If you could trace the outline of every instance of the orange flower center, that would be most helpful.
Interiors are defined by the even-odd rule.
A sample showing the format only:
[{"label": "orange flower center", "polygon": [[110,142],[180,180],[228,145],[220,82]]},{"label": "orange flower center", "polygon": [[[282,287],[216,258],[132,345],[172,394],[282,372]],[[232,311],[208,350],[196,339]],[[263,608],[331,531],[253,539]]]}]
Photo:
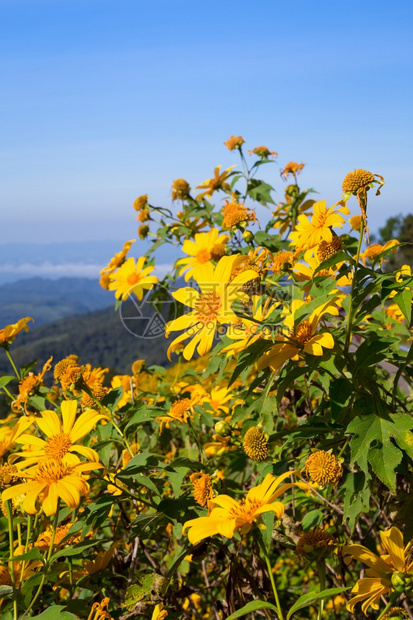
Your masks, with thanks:
[{"label": "orange flower center", "polygon": [[138,284],[141,278],[140,279],[140,274],[136,273],[133,273],[129,275],[127,279],[127,283],[132,286]]},{"label": "orange flower center", "polygon": [[72,467],[65,465],[60,462],[56,461],[46,461],[38,466],[37,470],[34,476],[36,481],[42,484],[51,485],[51,484],[59,481],[72,473]]},{"label": "orange flower center", "polygon": [[56,461],[60,461],[68,452],[72,446],[72,442],[68,434],[64,433],[59,433],[47,439],[45,450],[46,456],[51,459],[55,459]]},{"label": "orange flower center", "polygon": [[197,315],[198,321],[206,325],[210,322],[216,320],[222,303],[221,296],[217,293],[213,291],[209,291],[199,296],[195,306],[195,310]]},{"label": "orange flower center", "polygon": [[310,341],[313,336],[312,323],[308,320],[304,320],[296,329],[295,334],[295,338],[300,344],[303,347]]},{"label": "orange flower center", "polygon": [[172,404],[170,411],[170,416],[181,421],[185,423],[187,421],[188,415],[187,415],[192,405],[192,401],[187,398],[179,400]]},{"label": "orange flower center", "polygon": [[196,259],[199,263],[203,264],[208,262],[209,261],[211,256],[209,251],[206,249],[201,249],[196,255]]}]

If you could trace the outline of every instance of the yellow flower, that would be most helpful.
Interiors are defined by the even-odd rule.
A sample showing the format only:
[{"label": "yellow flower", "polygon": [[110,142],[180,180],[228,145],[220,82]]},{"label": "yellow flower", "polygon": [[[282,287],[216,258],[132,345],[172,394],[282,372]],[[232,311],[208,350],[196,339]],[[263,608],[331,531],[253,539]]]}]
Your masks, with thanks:
[{"label": "yellow flower", "polygon": [[340,237],[333,236],[331,243],[324,240],[323,239],[317,247],[317,256],[320,262],[324,261],[338,253],[342,248],[342,243]]},{"label": "yellow flower", "polygon": [[266,460],[268,456],[268,440],[262,431],[259,427],[251,427],[246,431],[243,441],[243,447],[245,452],[250,459],[254,461],[259,462]]},{"label": "yellow flower", "polygon": [[[128,241],[124,243],[123,249],[113,257],[105,268],[101,270],[101,276],[110,275],[124,263],[127,255],[132,245],[136,240],[134,239]],[[106,288],[105,286],[102,288]]]},{"label": "yellow flower", "polygon": [[317,558],[318,559],[324,556],[331,551],[335,544],[335,538],[321,527],[317,527],[312,530],[302,535],[298,541],[295,551],[296,555],[305,555]]},{"label": "yellow flower", "polygon": [[160,603],[155,606],[151,619],[152,620],[163,620],[168,616],[168,612],[164,607],[163,603]]},{"label": "yellow flower", "polygon": [[12,428],[9,425],[9,419],[4,420],[0,425],[0,459],[7,452],[11,450],[19,437],[22,435],[33,422],[35,418],[31,416],[24,416],[19,418]]},{"label": "yellow flower", "polygon": [[24,494],[23,509],[29,514],[35,514],[39,511],[36,507],[36,501],[39,500],[45,514],[49,516],[56,514],[59,497],[72,511],[79,506],[81,496],[87,495],[90,487],[81,474],[102,466],[97,463],[79,463],[73,466],[58,461],[45,459],[37,465],[22,472],[22,476],[27,481],[5,489],[2,494],[2,502]]},{"label": "yellow flower", "polygon": [[307,476],[317,483],[324,487],[331,483],[337,484],[343,474],[343,470],[341,464],[334,455],[326,451],[320,450],[310,455],[305,462],[305,469]]},{"label": "yellow flower", "polygon": [[30,397],[34,392],[43,382],[44,374],[51,369],[51,363],[54,357],[50,357],[43,367],[42,372],[36,375],[30,372],[20,381],[18,387],[19,393],[16,400],[11,403],[12,412],[19,413],[22,407],[27,415],[27,404]]},{"label": "yellow flower", "polygon": [[79,462],[79,458],[72,453],[75,452],[85,457],[90,462],[99,462],[98,454],[92,449],[77,443],[91,431],[98,421],[107,417],[91,409],[87,409],[76,420],[77,400],[66,400],[61,403],[62,420],[56,412],[49,410],[41,412],[41,417],[35,419],[36,423],[42,432],[46,435],[47,439],[45,440],[33,435],[26,434],[19,437],[18,442],[30,447],[30,451],[25,451],[17,454],[25,459],[24,463],[18,463],[19,467],[34,463],[43,458],[59,461],[65,459],[65,463],[74,465]]},{"label": "yellow flower", "polygon": [[213,441],[205,443],[203,447],[205,454],[208,458],[222,454],[228,451],[235,450],[237,446],[230,445],[231,439],[229,436],[223,437],[218,434],[214,434],[212,437]]},{"label": "yellow flower", "polygon": [[201,266],[207,263],[211,260],[219,260],[225,253],[225,246],[228,240],[226,235],[219,235],[218,229],[212,229],[208,232],[195,234],[194,241],[190,240],[185,240],[182,247],[182,251],[189,256],[177,261],[177,265],[184,265],[178,274],[181,276],[186,272],[184,281],[188,281],[193,274],[197,267]]},{"label": "yellow flower", "polygon": [[30,321],[34,321],[34,319],[30,317],[26,317],[21,319],[15,324],[8,325],[0,330],[0,347],[7,348],[13,341],[18,333],[23,330],[28,331],[29,328],[27,324]]},{"label": "yellow flower", "polygon": [[241,148],[243,143],[245,143],[245,141],[241,136],[235,137],[237,136],[231,136],[224,144],[230,151]]},{"label": "yellow flower", "polygon": [[198,201],[206,197],[211,197],[214,192],[220,190],[228,191],[230,188],[229,184],[226,182],[230,175],[232,170],[235,166],[231,166],[220,173],[221,166],[217,166],[214,170],[214,176],[212,179],[208,179],[199,185],[196,189],[202,189],[206,190],[202,192],[196,197]]},{"label": "yellow flower", "polygon": [[[393,253],[397,252],[397,247],[399,243],[397,240],[394,239],[387,242],[383,245],[376,243],[369,245],[364,252],[360,254],[360,258],[365,266],[367,260],[373,263],[381,253],[389,249],[394,248]],[[380,263],[386,259],[384,256],[380,258]]]},{"label": "yellow flower", "polygon": [[298,215],[298,223],[295,230],[289,235],[292,240],[291,245],[295,246],[299,249],[310,249],[320,244],[323,240],[331,243],[333,239],[331,227],[342,227],[345,220],[339,213],[349,213],[348,207],[342,205],[339,209],[335,209],[336,204],[327,209],[325,199],[313,204],[313,214],[310,221],[308,217],[304,214]]},{"label": "yellow flower", "polygon": [[269,349],[258,361],[258,369],[260,370],[268,366],[274,371],[278,371],[288,359],[298,359],[301,354],[308,353],[316,356],[320,356],[324,354],[323,348],[332,349],[334,346],[334,340],[332,336],[329,332],[316,332],[319,322],[324,314],[338,315],[338,310],[336,304],[338,297],[333,297],[331,300],[325,303],[318,308],[307,318],[295,324],[295,314],[306,303],[301,300],[295,300],[292,302],[291,311],[284,320],[284,324],[288,331],[285,336],[280,335],[275,338],[276,344]]},{"label": "yellow flower", "polygon": [[[38,536],[34,546],[38,548],[43,551],[47,551],[49,548],[52,540],[53,534],[53,528],[50,526]],[[56,547],[60,546],[62,542],[67,536],[69,531],[73,524],[74,523],[70,522],[69,523],[59,526],[56,529],[53,546]],[[64,541],[64,546],[73,544],[80,541],[80,533],[79,533],[70,537]]]},{"label": "yellow flower", "polygon": [[200,287],[200,293],[188,286],[172,293],[175,299],[187,306],[191,307],[192,311],[166,324],[165,328],[167,337],[171,331],[187,330],[175,339],[168,348],[168,358],[176,345],[191,337],[191,341],[184,348],[183,355],[186,360],[190,360],[193,356],[196,348],[201,356],[206,354],[212,347],[214,338],[218,324],[236,323],[238,319],[231,306],[237,300],[247,300],[247,296],[239,290],[248,281],[257,277],[256,271],[248,270],[231,279],[232,270],[238,255],[223,256],[215,267],[209,262],[198,268],[194,274],[194,278]]},{"label": "yellow flower", "polygon": [[255,211],[249,210],[243,203],[239,203],[233,200],[232,202],[227,201],[222,210],[223,218],[222,227],[225,229],[229,229],[235,226],[240,225],[245,225],[249,221],[256,221]]},{"label": "yellow flower", "polygon": [[380,597],[392,591],[397,587],[402,586],[406,581],[406,587],[413,576],[413,562],[411,555],[413,540],[404,546],[402,534],[398,528],[393,526],[388,530],[380,532],[381,542],[385,550],[385,554],[378,556],[365,547],[357,544],[344,546],[342,550],[344,561],[348,565],[354,557],[370,567],[366,570],[366,577],[358,580],[351,592],[356,595],[347,604],[347,610],[353,613],[356,604],[363,601],[362,610],[366,616],[370,606],[375,610],[379,609]]},{"label": "yellow flower", "polygon": [[144,268],[146,257],[140,257],[135,264],[135,258],[128,258],[123,265],[111,276],[111,282],[109,286],[109,290],[115,290],[115,298],[125,300],[134,292],[139,301],[142,300],[145,291],[152,289],[154,284],[158,283],[158,277],[148,275],[155,269],[151,266]]},{"label": "yellow flower", "polygon": [[271,157],[276,158],[278,154],[277,152],[270,152],[268,148],[265,146],[258,146],[260,147],[256,147],[253,149],[248,151],[248,155],[254,154],[260,157],[261,158],[266,159]]},{"label": "yellow flower", "polygon": [[156,421],[160,422],[160,426],[159,433],[161,433],[164,427],[169,428],[171,422],[176,421],[180,422],[182,424],[186,424],[188,420],[193,414],[193,406],[198,403],[200,399],[196,396],[190,399],[188,398],[179,399],[173,403],[167,416],[163,416],[155,417]]},{"label": "yellow flower", "polygon": [[252,296],[252,316],[254,320],[244,319],[238,323],[227,327],[226,336],[235,342],[226,346],[220,352],[229,355],[238,353],[254,342],[263,337],[268,333],[260,328],[260,323],[264,323],[268,316],[270,316],[275,309],[280,304],[276,303],[271,303],[272,299],[268,298],[263,304],[262,298],[258,295]]},{"label": "yellow flower", "polygon": [[[320,265],[322,261],[313,254],[315,250],[310,250],[304,253],[304,262],[296,262],[293,268],[293,271],[295,279],[300,282],[313,279],[316,271]],[[317,277],[329,277],[327,276],[337,277],[336,284],[340,287],[344,287],[351,286],[352,278],[351,274],[343,275],[338,277],[337,271],[343,264],[343,262],[339,262],[335,266],[328,269],[317,271]]]},{"label": "yellow flower", "polygon": [[196,472],[190,475],[190,480],[193,486],[193,495],[195,500],[200,506],[205,507],[209,506],[210,502],[213,498],[212,479],[211,475],[198,472]]},{"label": "yellow flower", "polygon": [[135,199],[135,200],[133,204],[133,208],[138,212],[145,208],[148,202],[148,195],[146,194],[142,195]]},{"label": "yellow flower", "polygon": [[352,229],[355,231],[359,232],[362,219],[362,216],[360,215],[354,215],[356,216],[352,216],[349,220],[349,223]]},{"label": "yellow flower", "polygon": [[100,603],[97,602],[93,603],[91,611],[88,617],[88,620],[113,620],[113,618],[106,610],[111,600],[107,597],[104,597]]},{"label": "yellow flower", "polygon": [[291,268],[294,264],[294,254],[289,251],[280,251],[274,255],[272,264],[271,264],[270,268],[275,274],[280,275],[284,272]]},{"label": "yellow flower", "polygon": [[290,175],[291,175],[295,177],[301,172],[305,165],[304,163],[299,164],[295,162],[288,162],[285,166],[283,170],[281,170],[281,175],[286,181],[288,177]]},{"label": "yellow flower", "polygon": [[228,401],[230,401],[234,396],[232,392],[229,388],[225,387],[214,386],[210,392],[210,396],[206,395],[204,402],[210,406],[216,415],[218,415],[222,413],[227,414],[229,413]]},{"label": "yellow flower", "polygon": [[172,200],[174,201],[179,199],[183,200],[189,196],[191,189],[189,183],[185,180],[181,178],[177,178],[173,183],[172,188]]},{"label": "yellow flower", "polygon": [[284,506],[280,501],[273,501],[290,488],[294,486],[306,487],[301,483],[290,483],[279,486],[282,481],[297,472],[288,471],[277,478],[268,473],[263,482],[257,486],[249,490],[245,498],[238,501],[227,495],[219,495],[211,500],[214,507],[209,516],[201,517],[188,521],[184,524],[183,532],[189,529],[188,536],[189,541],[194,545],[206,538],[218,534],[231,539],[238,529],[242,535],[246,533],[252,528],[255,521],[259,520],[261,515],[267,512],[274,512],[277,518],[281,519],[284,514]]}]

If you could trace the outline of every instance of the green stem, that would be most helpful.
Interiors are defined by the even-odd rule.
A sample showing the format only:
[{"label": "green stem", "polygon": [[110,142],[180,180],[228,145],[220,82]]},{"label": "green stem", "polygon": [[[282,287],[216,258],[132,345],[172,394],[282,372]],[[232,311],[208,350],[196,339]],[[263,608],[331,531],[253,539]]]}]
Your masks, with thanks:
[{"label": "green stem", "polygon": [[381,620],[386,613],[387,613],[397,600],[399,598],[400,594],[400,593],[396,591],[391,596],[388,603],[377,619],[377,620]]},{"label": "green stem", "polygon": [[360,230],[359,239],[353,272],[352,283],[349,302],[348,317],[347,329],[345,345],[344,350],[345,355],[347,354],[350,345],[351,337],[352,316],[353,308],[352,309],[356,278],[358,268],[362,242],[363,238],[364,228],[364,222],[362,219],[360,226]]},{"label": "green stem", "polygon": [[[326,578],[325,580],[326,574],[325,563],[324,558],[317,560],[317,567],[320,584],[320,592],[324,592],[326,584]],[[319,606],[317,620],[321,620],[323,615],[324,604],[324,600],[322,598],[319,602]]]},{"label": "green stem", "polygon": [[9,566],[11,566],[10,573],[12,583],[13,591],[13,616],[14,620],[17,620],[18,616],[17,597],[14,564],[13,559],[14,551],[13,528],[13,521],[12,504],[10,499],[5,502],[6,506],[8,525],[9,541],[10,551]]},{"label": "green stem", "polygon": [[58,502],[54,519],[53,526],[52,535],[46,559],[42,576],[41,581],[35,595],[29,605],[19,620],[23,620],[27,615],[34,605],[41,593],[48,571],[53,550],[54,543],[55,539],[59,516],[59,502]]},{"label": "green stem", "polygon": [[21,376],[13,360],[9,351],[8,347],[4,347],[6,348],[4,349],[9,360],[13,368],[17,378],[20,382],[21,379]]},{"label": "green stem", "polygon": [[279,620],[284,620],[284,618],[281,607],[277,589],[276,586],[273,573],[271,564],[269,559],[267,550],[264,542],[260,532],[259,537],[259,542],[266,564],[270,579],[273,592],[278,614]]}]

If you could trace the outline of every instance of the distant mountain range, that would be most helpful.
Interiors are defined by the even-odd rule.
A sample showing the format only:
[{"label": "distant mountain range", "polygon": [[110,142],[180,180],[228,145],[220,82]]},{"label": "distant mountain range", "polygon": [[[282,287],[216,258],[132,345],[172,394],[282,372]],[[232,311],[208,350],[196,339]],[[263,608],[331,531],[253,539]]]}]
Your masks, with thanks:
[{"label": "distant mountain range", "polygon": [[[79,354],[80,362],[107,367],[118,373],[129,373],[133,360],[145,358],[147,365],[163,365],[167,364],[166,351],[168,344],[164,336],[163,326],[167,316],[162,320],[156,313],[146,320],[132,302],[122,304],[123,322],[120,312],[115,310],[115,299],[113,293],[102,289],[96,280],[85,278],[63,278],[56,280],[32,278],[0,286],[0,328],[29,315],[36,321],[29,324],[29,331],[20,333],[12,346],[13,357],[20,366],[39,360],[36,370],[53,354],[54,363],[70,354]],[[0,348],[0,373],[12,374],[10,365],[3,350]]]},{"label": "distant mountain range", "polygon": [[[147,338],[137,337],[124,327],[118,312],[112,307],[85,314],[74,315],[31,329],[27,333],[23,332],[16,337],[11,349],[14,360],[20,366],[38,359],[35,372],[39,372],[42,366],[51,355],[54,364],[70,354],[77,354],[81,364],[89,363],[93,366],[106,367],[117,373],[130,373],[132,363],[137,359],[145,359],[147,365],[167,365],[166,349],[169,343],[165,338],[163,330],[158,331],[158,337]],[[0,348],[0,374],[14,374],[4,351]]]},{"label": "distant mountain range", "polygon": [[115,300],[112,292],[102,289],[96,279],[82,278],[62,278],[55,280],[36,277],[0,285],[0,328],[5,325],[17,322],[22,317],[31,316],[34,320],[34,327],[71,315],[89,312],[109,306]]}]

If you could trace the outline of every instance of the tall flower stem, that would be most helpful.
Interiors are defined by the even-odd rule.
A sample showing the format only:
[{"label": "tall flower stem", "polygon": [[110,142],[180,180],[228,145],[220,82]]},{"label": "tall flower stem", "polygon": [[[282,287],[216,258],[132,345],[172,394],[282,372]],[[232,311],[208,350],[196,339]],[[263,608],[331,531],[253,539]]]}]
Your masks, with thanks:
[{"label": "tall flower stem", "polygon": [[350,344],[351,338],[351,331],[353,316],[352,318],[353,310],[353,302],[356,279],[357,272],[359,264],[359,260],[364,230],[364,221],[362,220],[360,225],[359,238],[356,257],[352,276],[352,283],[349,301],[347,330],[344,351],[347,355]]},{"label": "tall flower stem", "polygon": [[284,618],[281,607],[277,589],[276,586],[273,573],[271,564],[266,546],[260,533],[258,537],[259,539],[259,544],[261,548],[265,561],[269,575],[273,592],[274,598],[276,604],[279,620],[284,620]]},{"label": "tall flower stem", "polygon": [[[320,592],[323,592],[325,590],[326,582],[326,573],[325,562],[323,558],[317,560],[317,569],[319,578],[320,586]],[[324,600],[322,598],[319,602],[319,606],[318,611],[317,620],[321,620],[323,615],[324,604]]]},{"label": "tall flower stem", "polygon": [[14,620],[17,620],[18,616],[17,597],[16,584],[14,567],[13,558],[14,550],[13,527],[13,520],[12,503],[10,499],[5,502],[6,506],[8,525],[9,540],[10,552],[10,563],[11,567],[10,574],[13,590],[13,616]]},{"label": "tall flower stem", "polygon": [[52,529],[52,534],[50,543],[46,558],[42,576],[39,586],[35,594],[28,607],[25,611],[19,620],[23,620],[27,616],[29,612],[33,607],[41,593],[48,571],[53,550],[56,533],[59,517],[59,502],[58,500],[56,511],[53,522]]},{"label": "tall flower stem", "polygon": [[8,347],[5,347],[4,349],[9,360],[13,368],[17,378],[20,382],[21,379],[21,376],[15,364],[9,351]]}]

